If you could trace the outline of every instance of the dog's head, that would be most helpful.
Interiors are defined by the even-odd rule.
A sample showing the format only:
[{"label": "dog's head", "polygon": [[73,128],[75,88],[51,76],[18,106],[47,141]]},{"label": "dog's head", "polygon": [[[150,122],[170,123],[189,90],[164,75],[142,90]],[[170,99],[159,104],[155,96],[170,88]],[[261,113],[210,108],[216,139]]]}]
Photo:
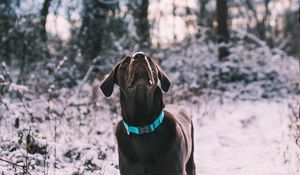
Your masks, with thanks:
[{"label": "dog's head", "polygon": [[170,80],[157,64],[151,58],[147,56],[142,52],[138,52],[133,55],[124,57],[115,67],[111,72],[107,78],[103,81],[100,87],[105,96],[110,97],[113,91],[114,85],[115,83],[120,87],[121,93],[125,94],[125,96],[134,96],[141,91],[148,94],[152,95],[158,86],[158,82],[160,79],[161,89],[167,93],[171,84]]}]

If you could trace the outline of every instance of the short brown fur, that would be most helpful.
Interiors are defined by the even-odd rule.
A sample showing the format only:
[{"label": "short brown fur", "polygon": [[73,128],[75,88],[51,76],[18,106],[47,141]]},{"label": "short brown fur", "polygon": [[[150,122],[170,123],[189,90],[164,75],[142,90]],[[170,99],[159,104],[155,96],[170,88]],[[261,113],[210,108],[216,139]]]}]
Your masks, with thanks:
[{"label": "short brown fur", "polygon": [[[116,136],[118,144],[119,163],[119,167],[121,175],[195,175],[195,167],[193,155],[194,150],[193,131],[193,127],[191,118],[183,108],[173,105],[167,105],[165,108],[161,89],[167,92],[171,84],[170,81],[166,75],[153,60],[142,53],[138,53],[133,56],[128,56],[121,60],[107,78],[103,82],[100,87],[103,92],[106,96],[110,96],[113,90],[114,84],[118,84],[120,88],[120,100],[122,108],[122,116],[124,121],[130,125],[139,126],[143,126],[151,124],[163,109],[165,117],[161,125],[153,132],[139,135],[135,134],[128,134],[121,120],[118,124],[116,130]],[[156,84],[161,81],[161,88]],[[147,81],[155,80],[152,84]],[[153,75],[150,74],[152,70]]]}]

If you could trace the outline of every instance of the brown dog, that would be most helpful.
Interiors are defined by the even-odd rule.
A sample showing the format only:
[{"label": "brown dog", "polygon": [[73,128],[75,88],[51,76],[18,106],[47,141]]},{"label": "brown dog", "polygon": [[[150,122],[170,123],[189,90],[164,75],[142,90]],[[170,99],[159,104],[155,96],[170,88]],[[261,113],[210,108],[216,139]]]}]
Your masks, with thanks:
[{"label": "brown dog", "polygon": [[[123,120],[118,123],[116,130],[116,135],[118,144],[119,166],[121,175],[195,175],[195,168],[193,156],[194,145],[193,138],[193,127],[191,119],[185,110],[177,106],[164,106],[161,88],[165,93],[169,90],[171,83],[167,76],[153,60],[142,52],[138,52],[132,56],[127,56],[120,61],[106,79],[102,83],[100,87],[105,96],[110,96],[116,83],[120,88],[120,100],[122,108],[122,114]],[[160,79],[161,89],[157,84]]]}]

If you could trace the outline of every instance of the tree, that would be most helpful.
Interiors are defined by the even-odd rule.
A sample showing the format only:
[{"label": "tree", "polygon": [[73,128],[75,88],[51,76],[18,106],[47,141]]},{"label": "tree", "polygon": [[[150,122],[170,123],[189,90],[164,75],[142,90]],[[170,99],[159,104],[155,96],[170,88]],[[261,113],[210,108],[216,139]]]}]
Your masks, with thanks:
[{"label": "tree", "polygon": [[9,0],[2,0],[4,1],[0,1],[0,49],[0,58],[1,58],[7,61],[10,61],[12,49],[14,46],[14,42],[12,38],[13,38],[14,34],[13,34],[15,26],[15,23],[17,19],[17,15],[15,10],[12,6],[12,2]]},{"label": "tree", "polygon": [[198,25],[203,26],[208,26],[208,22],[206,17],[207,13],[206,6],[209,1],[210,0],[198,0],[198,3],[200,7],[199,10],[197,19],[198,21],[197,20]]},{"label": "tree", "polygon": [[270,26],[269,26],[268,22],[268,18],[270,15],[270,11],[268,5],[269,7],[270,0],[263,0],[264,12],[261,19],[259,19],[259,13],[257,9],[255,7],[255,3],[251,0],[246,0],[245,3],[247,8],[252,12],[255,19],[256,24],[253,32],[261,39],[266,41],[267,39],[268,44],[272,44],[271,40],[268,40],[267,35],[266,35],[269,30],[268,30]]},{"label": "tree", "polygon": [[113,50],[115,42],[123,36],[126,32],[126,25],[123,18],[120,16],[118,16],[119,5],[118,1],[98,0],[83,0],[83,9],[81,13],[82,23],[77,40],[77,42],[80,48],[84,58],[88,61],[93,59],[102,51],[106,49],[110,49]]},{"label": "tree", "polygon": [[145,48],[149,47],[151,42],[150,39],[150,26],[148,18],[148,13],[149,1],[147,0],[135,0],[133,1],[129,1],[128,4],[128,8],[132,13],[133,18],[136,29],[136,33],[138,37],[140,47]]},{"label": "tree", "polygon": [[[297,21],[297,14],[300,12],[294,11],[286,11],[284,15],[284,25],[282,32],[284,37],[279,40],[284,43],[289,43],[284,45],[283,45],[284,50],[289,54],[294,55],[298,55],[299,57],[300,51],[300,45],[299,36],[300,38],[299,28],[293,26],[298,26],[300,25],[295,25],[295,21]],[[293,39],[293,38],[297,38],[298,39]],[[298,19],[299,21],[299,16]]]},{"label": "tree", "polygon": [[43,4],[43,6],[40,13],[41,19],[41,36],[43,41],[46,41],[47,39],[46,24],[47,17],[49,12],[49,8],[52,0],[45,0]]},{"label": "tree", "polygon": [[[217,14],[217,32],[219,43],[227,43],[229,40],[228,21],[228,15],[227,0],[217,0],[217,5],[216,3],[217,9],[216,8]],[[229,52],[226,46],[220,46],[219,49],[219,59],[222,60],[222,58],[228,56],[229,54]]]},{"label": "tree", "polygon": [[229,40],[228,23],[228,15],[227,0],[217,0],[217,33],[220,40],[220,42],[228,42]]}]

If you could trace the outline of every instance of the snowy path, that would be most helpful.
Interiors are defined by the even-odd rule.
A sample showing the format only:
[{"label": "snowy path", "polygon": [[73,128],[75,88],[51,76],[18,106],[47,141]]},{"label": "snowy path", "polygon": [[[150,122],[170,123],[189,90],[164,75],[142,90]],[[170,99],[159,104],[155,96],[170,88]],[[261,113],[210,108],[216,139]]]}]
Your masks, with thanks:
[{"label": "snowy path", "polygon": [[[294,150],[288,151],[288,148],[293,148],[294,141],[289,137],[288,122],[289,109],[287,101],[277,102],[257,101],[259,102],[240,101],[232,103],[226,103],[220,106],[211,102],[208,104],[203,104],[193,111],[194,115],[200,114],[200,116],[195,116],[195,141],[196,146],[195,153],[197,169],[197,175],[288,175],[296,175],[297,168],[294,166],[298,163],[291,160],[295,157]],[[296,148],[299,154],[300,149]]]}]

